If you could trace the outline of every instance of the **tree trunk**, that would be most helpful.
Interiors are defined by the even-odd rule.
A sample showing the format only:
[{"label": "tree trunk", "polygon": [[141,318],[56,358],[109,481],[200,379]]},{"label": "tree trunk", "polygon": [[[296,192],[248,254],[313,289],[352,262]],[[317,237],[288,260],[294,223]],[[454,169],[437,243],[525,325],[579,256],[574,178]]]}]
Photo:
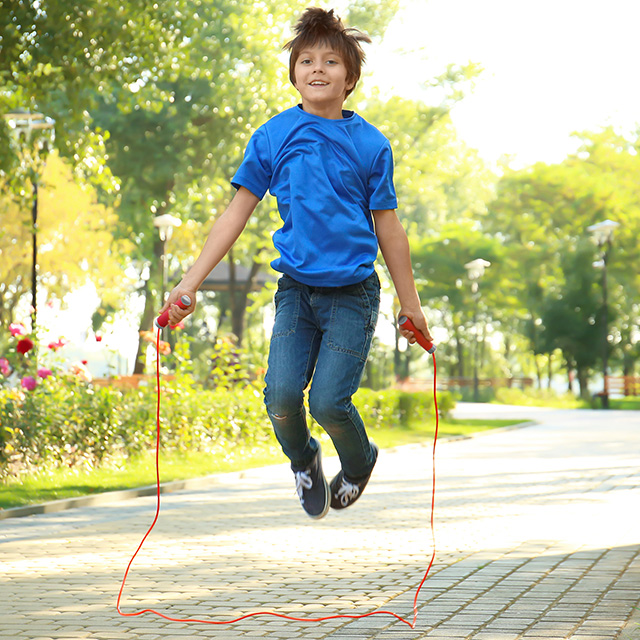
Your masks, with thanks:
[{"label": "tree trunk", "polygon": [[586,369],[582,368],[577,368],[577,374],[579,385],[580,393],[580,397],[585,400],[590,400],[590,394],[588,388],[588,374]]},{"label": "tree trunk", "polygon": [[[153,322],[163,301],[154,296],[156,288],[154,282],[162,282],[162,265],[161,261],[162,249],[162,243],[158,238],[154,240],[154,260],[152,265],[150,265],[150,277],[145,283],[143,290],[145,298],[145,304],[139,327],[139,331],[147,331],[154,330]],[[144,373],[145,365],[143,358],[144,352],[147,344],[139,334],[136,356],[133,373],[138,374]]]},{"label": "tree trunk", "polygon": [[574,377],[573,374],[573,370],[574,366],[572,361],[566,358],[567,378],[568,384],[567,391],[570,393],[574,393],[573,384]]},{"label": "tree trunk", "polygon": [[457,360],[456,366],[457,370],[457,377],[463,378],[465,369],[464,366],[464,353],[463,346],[460,340],[458,325],[456,324],[454,329],[455,345]]},{"label": "tree trunk", "polygon": [[229,286],[229,291],[232,331],[237,338],[237,344],[241,347],[244,336],[246,311],[248,303],[248,297],[253,288],[261,267],[261,263],[254,259],[249,273],[247,282],[241,287],[236,279],[235,266],[232,249],[228,253],[230,279]]},{"label": "tree trunk", "polygon": [[542,373],[540,365],[538,360],[538,356],[534,353],[533,357],[536,374],[538,389],[542,389]]}]

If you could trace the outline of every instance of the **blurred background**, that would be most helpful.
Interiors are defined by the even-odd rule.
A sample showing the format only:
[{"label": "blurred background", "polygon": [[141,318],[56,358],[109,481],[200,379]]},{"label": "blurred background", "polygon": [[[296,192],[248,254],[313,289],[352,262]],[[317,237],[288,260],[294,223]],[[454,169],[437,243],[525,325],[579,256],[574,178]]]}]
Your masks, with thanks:
[{"label": "blurred background", "polygon": [[[472,400],[489,399],[497,386],[566,390],[583,397],[638,394],[639,333],[640,125],[639,57],[632,30],[640,21],[640,5],[633,0],[554,0],[342,0],[331,5],[347,24],[370,33],[365,76],[346,104],[380,129],[393,143],[400,216],[409,234],[418,289],[437,342],[441,384]],[[10,354],[17,335],[29,335],[41,347],[37,357],[82,364],[93,378],[148,374],[155,362],[148,332],[166,293],[193,262],[211,226],[234,194],[230,182],[252,132],[269,117],[297,103],[282,48],[298,15],[310,3],[297,0],[157,0],[154,4],[129,0],[0,0],[0,334],[0,359],[6,355],[5,379],[11,380]],[[226,260],[211,275],[199,296],[198,310],[180,331],[191,339],[191,356],[206,376],[215,365],[215,341],[231,341],[259,369],[266,361],[276,275],[268,266],[274,255],[270,236],[280,223],[273,199],[266,197]],[[365,386],[418,385],[429,376],[429,361],[405,346],[395,330],[393,288],[382,264],[383,311],[365,376]],[[166,334],[168,350],[174,346],[174,334]]]}]

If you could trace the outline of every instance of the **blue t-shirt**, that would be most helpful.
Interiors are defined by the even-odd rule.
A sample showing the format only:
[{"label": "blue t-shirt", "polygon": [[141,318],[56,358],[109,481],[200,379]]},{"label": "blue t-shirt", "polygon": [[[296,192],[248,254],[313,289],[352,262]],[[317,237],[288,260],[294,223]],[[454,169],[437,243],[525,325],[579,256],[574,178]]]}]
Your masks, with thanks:
[{"label": "blue t-shirt", "polygon": [[390,144],[383,134],[353,111],[343,111],[343,119],[327,119],[306,112],[298,105],[275,116],[258,128],[249,141],[242,163],[231,181],[235,188],[244,187],[262,200],[267,190],[276,197],[283,226],[273,234],[273,242],[281,256],[271,263],[274,269],[287,274],[302,283],[314,286],[344,286],[360,282],[373,273],[378,247],[371,211],[397,208],[397,200],[393,183],[393,158]]}]

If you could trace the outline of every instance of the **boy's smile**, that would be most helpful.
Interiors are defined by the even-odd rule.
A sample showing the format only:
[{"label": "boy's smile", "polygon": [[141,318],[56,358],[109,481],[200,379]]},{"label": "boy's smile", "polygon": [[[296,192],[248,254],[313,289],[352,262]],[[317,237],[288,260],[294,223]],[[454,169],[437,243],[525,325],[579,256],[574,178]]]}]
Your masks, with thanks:
[{"label": "boy's smile", "polygon": [[303,110],[329,119],[342,119],[342,107],[346,96],[346,92],[353,87],[355,83],[347,82],[347,69],[341,56],[332,49],[325,45],[317,45],[300,52],[295,65],[295,87],[301,93]]}]

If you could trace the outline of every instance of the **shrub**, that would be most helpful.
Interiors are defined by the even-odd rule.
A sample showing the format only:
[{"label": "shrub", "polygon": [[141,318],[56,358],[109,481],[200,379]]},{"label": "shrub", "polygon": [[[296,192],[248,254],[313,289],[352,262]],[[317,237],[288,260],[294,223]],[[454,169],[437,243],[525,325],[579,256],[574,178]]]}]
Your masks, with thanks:
[{"label": "shrub", "polygon": [[[132,389],[93,385],[83,371],[74,366],[67,372],[49,369],[41,375],[33,388],[16,385],[0,390],[0,478],[15,475],[36,465],[93,467],[108,460],[134,456],[155,446],[157,402],[155,384]],[[210,374],[204,383],[196,381],[189,353],[189,340],[181,338],[176,345],[171,364],[176,365],[175,377],[162,379],[160,435],[162,448],[183,451],[216,451],[227,452],[237,444],[251,445],[272,439],[272,428],[263,405],[261,375],[244,361],[247,355],[223,340],[214,347]],[[356,393],[355,401],[368,428],[407,424],[433,416],[433,401],[430,393],[407,393],[396,390],[378,391],[363,388]],[[451,394],[442,393],[438,395],[440,412],[445,415],[454,405]]]},{"label": "shrub", "polygon": [[[418,392],[406,392],[395,389],[376,391],[361,387],[354,396],[354,401],[367,427],[375,427],[396,425],[405,426],[413,422],[427,419],[435,414],[432,393]],[[438,407],[440,416],[446,417],[456,404],[451,393],[444,391],[437,394]]]},{"label": "shrub", "polygon": [[584,402],[571,393],[559,394],[552,390],[528,388],[523,390],[521,389],[503,387],[496,390],[495,397],[496,402],[503,404],[508,404],[524,406],[536,406],[560,408],[577,408],[586,406]]}]

